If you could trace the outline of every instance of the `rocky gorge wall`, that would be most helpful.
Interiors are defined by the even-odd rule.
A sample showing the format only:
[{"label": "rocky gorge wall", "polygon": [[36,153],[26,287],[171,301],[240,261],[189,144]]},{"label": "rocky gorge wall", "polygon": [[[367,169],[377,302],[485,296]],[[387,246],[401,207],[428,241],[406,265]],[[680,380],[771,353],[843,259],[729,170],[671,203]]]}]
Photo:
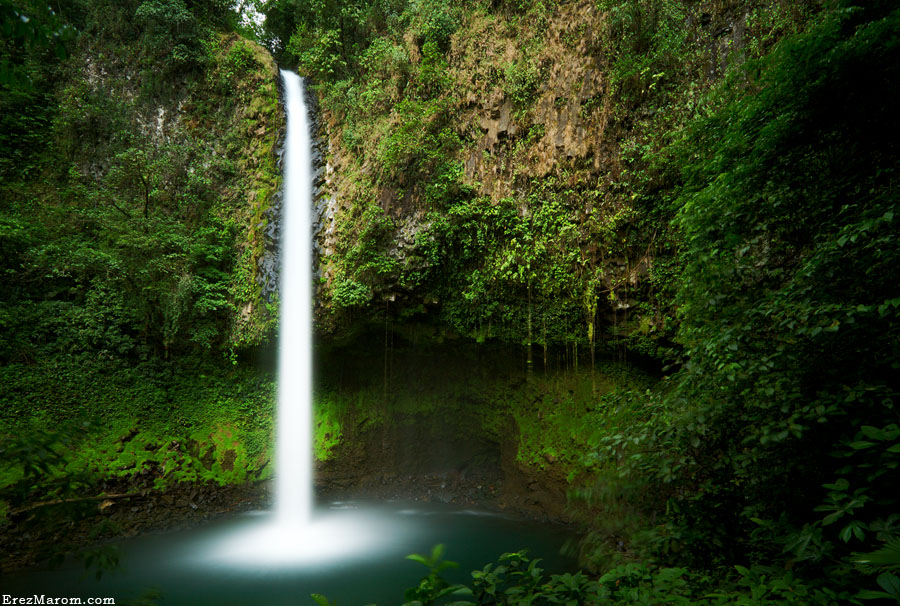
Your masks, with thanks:
[{"label": "rocky gorge wall", "polygon": [[[352,348],[347,357],[372,363],[359,371],[381,385],[325,387],[318,397],[320,417],[320,479],[323,490],[454,500],[471,498],[557,518],[566,517],[567,493],[589,472],[578,452],[590,452],[588,435],[611,417],[592,408],[602,394],[633,387],[637,370],[614,369],[596,385],[593,349],[647,356],[651,367],[670,357],[674,321],[671,278],[676,255],[663,199],[671,177],[652,168],[669,135],[699,110],[703,94],[735,64],[764,52],[778,36],[807,19],[812,3],[789,7],[768,2],[628,3],[575,1],[546,4],[520,12],[480,4],[457,14],[461,24],[442,42],[429,39],[427,21],[379,32],[359,66],[359,76],[338,82],[310,81],[316,101],[316,186],[317,318],[321,347],[339,349],[359,338],[369,349]],[[403,378],[398,389],[388,377],[396,338],[400,350],[417,341],[419,354],[403,366],[408,377],[416,377],[415,359],[430,365],[423,343],[450,350],[499,341],[514,344],[506,353],[517,370],[503,379],[470,382],[467,376],[439,397]],[[571,402],[574,424],[553,426],[558,402]],[[527,378],[528,362],[547,373],[536,383]],[[455,445],[437,455],[428,448],[435,444]],[[471,444],[458,444],[459,435],[474,436]],[[467,482],[460,469],[469,469],[476,480]],[[590,380],[592,388],[582,391],[576,386]],[[357,364],[346,357],[334,365]]]},{"label": "rocky gorge wall", "polygon": [[673,177],[652,169],[670,134],[699,110],[703,93],[733,65],[764,52],[778,36],[804,22],[816,4],[711,1],[691,4],[661,1],[634,3],[580,1],[540,4],[521,10],[477,4],[456,15],[461,24],[443,39],[429,39],[434,15],[377,33],[360,62],[357,76],[334,82],[313,82],[322,99],[323,181],[317,237],[322,281],[318,319],[324,332],[341,332],[366,317],[427,317],[453,332],[481,340],[495,338],[510,342],[620,347],[664,357],[674,328],[671,277],[676,258],[664,193]]},{"label": "rocky gorge wall", "polygon": [[598,361],[593,369],[586,357],[578,368],[563,350],[552,350],[548,366],[528,370],[525,349],[497,344],[479,344],[463,339],[436,343],[428,325],[386,333],[362,332],[346,343],[320,347],[316,361],[315,426],[317,492],[324,496],[422,500],[498,509],[543,519],[571,522],[585,511],[583,506],[570,507],[569,492],[588,485],[596,463],[591,458],[597,432],[616,423],[616,415],[602,401],[618,391],[647,389],[656,383],[652,377],[611,360]]}]

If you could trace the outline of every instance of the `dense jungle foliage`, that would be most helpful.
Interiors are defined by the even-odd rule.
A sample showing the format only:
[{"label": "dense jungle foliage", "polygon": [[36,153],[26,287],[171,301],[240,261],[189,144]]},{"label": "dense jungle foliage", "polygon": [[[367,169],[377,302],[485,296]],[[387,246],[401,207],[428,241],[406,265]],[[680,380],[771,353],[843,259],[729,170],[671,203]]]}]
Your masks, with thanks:
[{"label": "dense jungle foliage", "polygon": [[[126,489],[159,490],[178,482],[242,483],[269,475],[273,380],[254,363],[254,348],[271,340],[278,303],[265,300],[257,271],[265,250],[266,209],[278,184],[275,148],[281,123],[272,61],[252,36],[307,77],[319,100],[328,166],[321,203],[332,217],[320,256],[319,329],[337,340],[351,340],[374,322],[401,341],[420,326],[429,343],[456,338],[524,345],[531,374],[516,389],[483,375],[446,389],[434,380],[425,393],[389,384],[389,339],[385,336],[385,372],[347,389],[324,380],[319,393],[317,456],[339,457],[343,429],[387,422],[386,403],[404,414],[454,415],[462,405],[483,410],[481,431],[496,439],[514,427],[520,466],[568,481],[572,511],[588,531],[580,555],[591,573],[547,578],[525,554],[512,554],[474,574],[469,590],[442,581],[442,552],[418,557],[430,573],[405,599],[411,603],[833,604],[900,601],[900,419],[894,403],[900,389],[900,249],[898,241],[900,10],[892,0],[801,2],[564,1],[266,0],[266,27],[247,29],[226,0],[0,0],[0,379],[2,383],[0,523],[9,526],[30,504],[94,496],[103,480],[120,479]],[[657,378],[631,370],[627,361],[641,361]],[[532,361],[532,345],[541,347],[544,363]]]},{"label": "dense jungle foliage", "polygon": [[[282,121],[274,64],[264,48],[234,33],[238,17],[226,1],[120,1],[0,2],[3,35],[0,41],[0,267],[0,380],[3,403],[0,412],[0,525],[9,529],[9,516],[36,503],[93,498],[107,482],[106,492],[126,492],[188,481],[242,482],[263,474],[270,442],[273,381],[265,369],[251,364],[246,352],[270,337],[276,311],[262,299],[256,264],[264,252],[264,212],[280,179],[274,153]],[[38,517],[64,524],[70,517],[50,507]]]}]

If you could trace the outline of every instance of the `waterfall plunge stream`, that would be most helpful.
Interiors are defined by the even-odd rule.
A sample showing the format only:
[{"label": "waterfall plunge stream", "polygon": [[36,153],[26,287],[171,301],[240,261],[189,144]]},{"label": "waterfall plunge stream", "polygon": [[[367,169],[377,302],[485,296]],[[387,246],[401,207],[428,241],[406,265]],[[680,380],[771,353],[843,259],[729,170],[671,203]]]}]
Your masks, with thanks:
[{"label": "waterfall plunge stream", "polygon": [[311,253],[312,177],[310,133],[301,80],[297,74],[282,70],[287,127],[284,164],[283,212],[281,222],[280,321],[279,349],[275,508],[278,524],[289,527],[304,527],[309,523],[312,509],[312,430],[311,426],[312,372],[311,354],[312,346],[312,257]]},{"label": "waterfall plunge stream", "polygon": [[274,511],[263,515],[259,522],[214,542],[207,554],[210,559],[240,566],[287,567],[305,566],[360,556],[383,543],[383,537],[404,535],[403,529],[372,512],[358,511],[337,515],[333,512],[314,515],[312,413],[312,182],[311,137],[302,81],[296,73],[282,70],[285,110],[287,121],[284,162],[283,196],[280,238],[281,243],[279,360],[278,367],[278,402],[275,461],[276,465]]}]

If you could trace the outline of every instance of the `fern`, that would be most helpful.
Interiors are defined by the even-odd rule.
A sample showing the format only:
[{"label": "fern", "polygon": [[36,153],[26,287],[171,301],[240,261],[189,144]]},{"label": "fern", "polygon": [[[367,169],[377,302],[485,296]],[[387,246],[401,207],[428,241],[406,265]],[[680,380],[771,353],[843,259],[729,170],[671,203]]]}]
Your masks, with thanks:
[{"label": "fern", "polygon": [[889,540],[882,548],[872,552],[864,553],[853,553],[852,560],[859,570],[867,574],[871,574],[882,572],[896,571],[900,570],[900,537]]}]

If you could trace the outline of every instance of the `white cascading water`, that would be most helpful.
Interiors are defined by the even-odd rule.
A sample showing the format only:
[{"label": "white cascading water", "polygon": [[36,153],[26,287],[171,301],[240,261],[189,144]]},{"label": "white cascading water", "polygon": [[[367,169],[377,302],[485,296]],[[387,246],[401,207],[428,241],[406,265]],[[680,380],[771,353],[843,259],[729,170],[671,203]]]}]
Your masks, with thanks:
[{"label": "white cascading water", "polygon": [[296,73],[282,70],[287,127],[284,160],[284,180],[281,225],[280,316],[276,450],[275,513],[279,524],[300,527],[309,524],[313,504],[312,487],[313,452],[311,420],[312,378],[312,242],[312,186],[311,141],[302,81]]},{"label": "white cascading water", "polygon": [[257,523],[248,520],[248,525],[213,540],[202,550],[204,560],[247,568],[304,567],[337,560],[347,561],[377,549],[385,536],[397,539],[408,531],[384,517],[362,511],[334,511],[312,517],[313,502],[312,383],[312,183],[311,138],[301,79],[297,74],[282,70],[285,109],[287,117],[281,226],[280,311],[275,499],[273,516],[263,514]]}]

